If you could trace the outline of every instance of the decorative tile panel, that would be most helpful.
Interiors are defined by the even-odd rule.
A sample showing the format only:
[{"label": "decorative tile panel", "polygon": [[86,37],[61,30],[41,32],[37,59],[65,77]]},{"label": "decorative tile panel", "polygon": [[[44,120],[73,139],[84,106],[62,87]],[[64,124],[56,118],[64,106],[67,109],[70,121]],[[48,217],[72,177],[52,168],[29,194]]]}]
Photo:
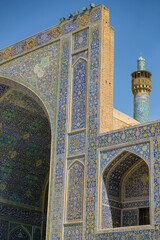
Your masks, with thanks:
[{"label": "decorative tile panel", "polygon": [[123,194],[124,200],[136,198],[149,198],[149,170],[147,165],[145,164],[147,163],[142,162],[134,169],[131,172],[124,181],[123,189],[124,193]]},{"label": "decorative tile panel", "polygon": [[88,29],[86,29],[79,32],[74,34],[73,37],[73,51],[77,51],[77,50],[79,51],[84,48],[87,48],[88,46]]},{"label": "decorative tile panel", "polygon": [[84,166],[85,164],[85,157],[83,154],[82,156],[72,157],[68,158],[67,161],[67,168],[69,168],[73,162],[75,162],[77,160],[83,164]]},{"label": "decorative tile panel", "polygon": [[[125,130],[119,130],[115,132],[101,135],[99,138],[99,147],[104,149],[105,147],[112,146],[116,151],[117,144],[123,147],[124,143],[131,144],[135,143],[138,141],[152,141],[153,139],[153,150],[151,145],[150,147],[152,152],[149,155],[152,161],[148,165],[154,167],[154,172],[152,169],[151,176],[151,189],[154,189],[154,194],[151,195],[151,211],[154,216],[155,232],[152,227],[145,227],[144,229],[134,230],[130,228],[128,231],[120,229],[117,231],[108,232],[104,233],[100,233],[100,232],[96,234],[95,239],[105,239],[103,240],[110,239],[145,239],[143,240],[150,239],[159,239],[160,236],[159,231],[159,215],[158,211],[160,205],[160,201],[158,201],[159,197],[159,174],[160,169],[159,168],[159,164],[158,160],[160,156],[160,149],[159,145],[160,139],[160,123],[157,121],[153,122],[144,124],[146,125],[141,125],[137,127],[132,127]],[[140,207],[146,204],[143,200],[139,206],[137,203],[127,203],[127,207]],[[126,204],[122,204],[123,207],[126,207]],[[150,151],[147,150],[147,156]],[[140,157],[141,155],[138,153]]]},{"label": "decorative tile panel", "polygon": [[101,226],[102,229],[112,228],[113,227],[112,216],[111,210],[110,206],[104,205],[103,203],[102,208],[102,213],[103,211]]},{"label": "decorative tile panel", "polygon": [[130,208],[137,208],[148,207],[149,205],[149,200],[145,200],[147,201],[139,201],[125,202],[122,203],[122,207],[123,209]]},{"label": "decorative tile panel", "polygon": [[125,150],[127,150],[138,155],[139,156],[143,159],[147,161],[147,162],[150,167],[150,143],[148,142],[143,142],[145,143],[141,143],[127,146],[113,149],[101,152],[101,174],[107,164],[118,155],[117,160],[123,157],[122,153],[125,154],[126,154]]},{"label": "decorative tile panel", "polygon": [[96,234],[95,237],[96,240],[127,240],[151,240],[149,239],[157,240],[159,238],[154,238],[155,234],[153,229],[149,230],[145,229],[143,230],[138,230],[132,231],[134,230],[123,231],[119,231],[107,233]]},{"label": "decorative tile panel", "polygon": [[[59,75],[59,40],[49,45],[27,54],[2,65],[0,65],[0,74],[10,78],[14,79],[25,86],[28,87],[42,99],[46,105],[49,105],[49,111],[52,111],[51,118],[51,122],[55,123],[55,113],[57,94],[57,83]],[[53,124],[53,132],[55,128],[55,124]],[[54,137],[54,131],[53,134]]]},{"label": "decorative tile panel", "polygon": [[111,164],[107,167],[105,173],[104,171],[103,179],[106,186],[106,189],[108,197],[120,201],[121,193],[121,185],[122,179],[127,172],[136,164],[141,160],[140,157],[136,156],[136,155],[131,153],[127,154],[126,152],[125,156],[122,152],[122,154],[118,156],[118,160],[116,159],[113,160]]},{"label": "decorative tile panel", "polygon": [[148,141],[150,137],[154,137],[156,133],[157,134],[158,134],[160,126],[160,124],[157,120],[157,122],[150,123],[146,123],[146,124],[134,127],[131,127],[127,129],[123,130],[116,131],[112,133],[107,133],[103,134],[98,137],[98,144],[99,148],[105,148],[114,145],[120,144],[131,143],[141,140],[144,142],[146,140]]},{"label": "decorative tile panel", "polygon": [[50,230],[52,235],[52,239],[56,240],[60,240],[61,238],[61,226],[62,228],[61,222],[63,218],[63,203],[64,185],[64,161],[65,157],[64,154],[59,154],[57,158],[56,159],[55,173],[55,177],[54,192],[52,193],[54,197],[51,199],[53,199],[52,202],[53,206],[52,209],[52,213],[50,219],[52,226]]},{"label": "decorative tile panel", "polygon": [[[149,121],[149,97],[139,96],[137,97],[135,97],[134,102],[134,119],[136,119],[139,123],[140,121],[140,123]],[[145,98],[147,99],[144,99]]]},{"label": "decorative tile panel", "polygon": [[102,205],[102,209],[103,213],[101,227],[103,229],[111,228],[115,227],[119,227],[121,223],[121,209],[110,207],[111,206]]},{"label": "decorative tile panel", "polygon": [[50,144],[51,140],[50,125],[43,109],[30,97],[17,90],[10,89],[6,96],[1,100],[0,105],[0,156],[0,200],[4,202],[9,201],[20,205],[22,204],[30,207],[32,206],[40,209],[42,204],[41,199],[44,180],[47,176],[49,171],[50,157]]},{"label": "decorative tile panel", "polygon": [[72,224],[68,225],[65,225],[64,230],[64,239],[67,240],[74,240],[72,239],[77,240],[82,240],[82,224]]},{"label": "decorative tile panel", "polygon": [[[51,125],[53,128],[53,141],[54,139],[54,127],[57,126],[56,143],[54,157],[54,171],[51,172],[50,201],[49,203],[50,211],[48,218],[49,228],[48,239],[57,240],[62,239],[63,230],[64,208],[64,182],[67,168],[71,167],[75,160],[85,163],[85,199],[84,224],[83,229],[81,224],[69,224],[64,226],[64,239],[89,240],[97,239],[129,240],[133,239],[140,240],[158,240],[160,237],[160,219],[159,215],[160,205],[160,179],[159,175],[160,169],[160,124],[158,121],[149,123],[99,135],[98,131],[99,125],[99,98],[100,66],[101,52],[100,45],[101,41],[100,36],[100,27],[97,25],[101,19],[101,5],[72,18],[54,27],[0,51],[0,62],[9,61],[0,66],[0,74],[7,76],[28,87],[40,97],[46,105],[51,117]],[[105,232],[105,228],[115,225],[111,222],[111,215],[115,216],[114,222],[120,222],[120,208],[125,208],[123,223],[128,226],[133,225],[136,221],[134,217],[137,214],[131,208],[135,208],[146,206],[149,202],[144,200],[140,202],[117,202],[112,199],[107,199],[104,190],[105,185],[103,181],[102,192],[102,209],[104,219],[102,222],[103,232],[97,230],[97,221],[99,217],[97,214],[98,205],[98,181],[99,151],[105,150],[100,156],[100,179],[105,168],[118,154],[117,163],[119,156],[125,158],[127,153],[137,154],[139,159],[142,158],[147,162],[151,172],[151,199],[151,210],[153,217],[153,222],[154,226],[148,226],[136,228],[117,229],[109,230]],[[67,102],[70,101],[68,94],[68,87],[70,76],[71,64],[76,66],[79,62],[84,64],[85,60],[88,62],[88,86],[87,99],[84,101],[86,113],[86,147],[85,144],[85,133],[69,135],[69,148],[66,149],[67,141],[68,121],[69,119]],[[37,215],[37,213],[28,211],[23,209],[19,211],[5,206],[0,207],[0,215],[17,218],[18,222],[21,219],[27,222],[30,220],[41,223],[41,214]],[[0,117],[4,120],[10,122],[17,117],[16,112],[3,111]],[[2,145],[8,144],[12,145],[16,138],[14,134],[8,134],[1,141]],[[3,169],[3,178],[7,179],[8,175],[13,174],[7,164]],[[55,122],[57,82],[59,78],[59,90],[57,111],[58,115]],[[27,176],[27,180],[31,185],[34,181],[34,170],[33,166],[29,166],[33,172]],[[76,53],[71,56],[70,44],[71,37],[75,38],[72,50]],[[34,240],[40,238],[39,232],[34,231],[36,229],[33,225]],[[73,157],[72,153],[75,154],[84,154],[85,151],[86,159],[84,162],[84,156]],[[7,90],[1,84],[0,92],[1,96]],[[27,149],[28,153],[36,151],[34,145]],[[120,165],[116,170],[118,176],[118,171],[127,170],[124,165],[124,169]],[[61,42],[61,48],[58,42],[50,43],[63,36]],[[1,182],[1,191],[5,191],[5,184]],[[74,32],[72,36],[65,38],[65,34]],[[29,126],[34,132],[35,124],[29,124]],[[17,240],[19,236],[14,235],[12,239]],[[88,46],[88,50],[84,51],[82,50]],[[8,61],[18,56],[16,60]],[[0,133],[3,126],[0,123]],[[109,212],[107,204],[111,206]],[[130,215],[132,223],[128,221]],[[59,72],[59,59],[60,61],[60,75]],[[77,139],[81,141],[78,146]],[[13,199],[18,199],[16,194]],[[6,224],[3,228],[7,231]],[[129,181],[133,184],[133,178]],[[87,42],[89,36],[90,43]],[[67,150],[69,155],[67,160]],[[14,156],[14,151],[10,156]],[[20,56],[22,53],[27,55]],[[37,126],[41,125],[39,121]],[[27,133],[24,138],[28,137]],[[74,129],[78,129],[76,125]],[[18,231],[18,227],[14,230]],[[145,178],[141,181],[146,181]]]},{"label": "decorative tile panel", "polygon": [[98,8],[93,8],[92,11],[85,11],[85,13],[79,14],[80,15],[74,17],[70,20],[64,22],[56,26],[39,33],[17,43],[0,51],[0,63],[11,59],[25,53],[35,49],[44,45],[50,43],[56,39],[59,38],[64,35],[73,31],[79,30],[81,28],[89,25],[99,21],[101,20],[101,7],[96,7]]},{"label": "decorative tile panel", "polygon": [[66,127],[65,129],[66,124],[67,112],[67,106],[66,108],[67,100],[68,85],[69,67],[69,54],[70,54],[69,50],[70,46],[69,39],[64,39],[62,43],[61,63],[60,84],[59,82],[60,89],[59,87],[59,109],[58,114],[57,133],[57,149],[56,147],[57,154],[59,154],[64,153],[65,149],[65,135]]},{"label": "decorative tile panel", "polygon": [[[133,207],[144,206],[145,202],[144,201],[146,198],[149,199],[149,173],[147,164],[138,156],[132,153],[124,151],[116,157],[108,166],[105,171],[103,176],[102,189],[102,202],[101,213],[102,217],[101,228],[104,229],[104,228],[119,227],[121,226],[121,212],[125,206],[128,207]],[[136,222],[131,218],[129,218],[127,214],[131,214],[133,209],[125,210],[124,213],[125,214],[123,221],[125,226],[130,226],[134,226],[138,224],[137,220],[138,218],[136,216]],[[122,192],[124,195],[124,191],[126,185],[128,186],[127,190],[132,193],[129,196],[128,200],[133,202],[135,198],[135,200],[139,200],[139,203],[129,203],[129,205],[123,203],[123,197]],[[125,179],[125,177],[128,172],[129,173]],[[138,209],[134,209],[134,211],[138,211]],[[116,202],[112,200],[115,198]],[[107,212],[108,209],[111,212]],[[127,218],[129,222],[127,224]],[[141,200],[143,202],[140,204]],[[101,153],[105,154],[106,152]],[[128,183],[129,180],[129,185]],[[123,188],[123,193],[122,191]],[[134,217],[134,212],[133,215]]]},{"label": "decorative tile panel", "polygon": [[159,215],[160,207],[160,174],[159,176],[160,170],[160,160],[159,162],[160,156],[160,128],[159,130],[159,134],[156,138],[155,136],[153,141],[154,155],[155,159],[154,168],[154,224],[157,225],[157,228],[160,232],[159,226],[160,228],[160,219]]},{"label": "decorative tile panel", "polygon": [[73,81],[72,100],[72,109],[71,126],[71,130],[82,129],[80,128],[85,128],[86,124],[86,97],[87,79],[87,63],[85,60],[81,59],[79,59],[77,63],[74,65],[73,70]]},{"label": "decorative tile panel", "polygon": [[73,66],[75,62],[80,58],[85,59],[87,62],[88,56],[88,50],[84,50],[86,51],[82,51],[78,53],[75,53],[72,57],[72,64]]},{"label": "decorative tile panel", "polygon": [[[36,226],[33,224],[26,224],[22,223],[22,218],[21,221],[17,221],[17,222],[13,220],[9,219],[8,221],[0,219],[0,240],[7,240],[11,239],[9,238],[10,234],[11,236],[14,240],[21,240],[25,239],[27,233],[27,236],[30,235],[29,240],[41,240],[41,227]],[[26,232],[25,233],[25,234],[22,233]]]},{"label": "decorative tile panel", "polygon": [[21,227],[18,228],[14,230],[10,233],[9,240],[23,240],[21,239],[26,240],[30,240],[30,237],[28,233]]},{"label": "decorative tile panel", "polygon": [[86,209],[85,238],[86,240],[90,240],[94,239],[95,225],[95,211],[96,207],[95,204],[96,198],[97,176],[96,172],[97,168],[97,158],[98,160],[96,149],[97,149],[97,145],[96,141],[98,133],[98,108],[99,100],[98,100],[100,72],[100,26],[95,26],[91,28],[90,43],[90,58],[89,75],[88,102],[88,110],[87,114],[88,119],[87,126],[88,126],[87,133],[87,144],[88,148],[87,155],[87,160],[86,167],[87,165],[86,176]]},{"label": "decorative tile panel", "polygon": [[84,167],[80,162],[76,161],[70,168],[68,174],[68,190],[67,209],[67,221],[74,220],[82,220],[83,212],[83,200],[84,182]]},{"label": "decorative tile panel", "polygon": [[62,52],[61,55],[61,60],[60,64],[61,68],[59,86],[58,112],[57,127],[56,150],[55,160],[54,181],[54,190],[51,195],[52,201],[50,220],[52,224],[52,227],[48,233],[52,235],[52,240],[54,239],[57,240],[61,239],[62,229],[61,231],[62,224],[61,224],[63,217],[63,207],[64,185],[64,177],[65,167],[64,169],[66,158],[66,151],[65,144],[67,128],[66,124],[67,116],[67,101],[68,85],[69,65],[70,43],[70,38],[66,38],[62,40],[61,45]]},{"label": "decorative tile panel", "polygon": [[121,211],[123,212],[123,226],[134,226],[138,225],[138,211],[137,209],[133,209],[131,210],[125,210]]},{"label": "decorative tile panel", "polygon": [[42,216],[41,212],[37,211],[30,210],[23,208],[19,208],[7,205],[0,205],[0,215],[1,217],[5,217],[10,219],[21,220],[24,222],[29,223],[40,225],[41,224]]},{"label": "decorative tile panel", "polygon": [[78,132],[70,134],[69,133],[68,140],[68,154],[69,156],[85,153],[85,140],[86,136],[85,131],[80,131],[82,132]]}]

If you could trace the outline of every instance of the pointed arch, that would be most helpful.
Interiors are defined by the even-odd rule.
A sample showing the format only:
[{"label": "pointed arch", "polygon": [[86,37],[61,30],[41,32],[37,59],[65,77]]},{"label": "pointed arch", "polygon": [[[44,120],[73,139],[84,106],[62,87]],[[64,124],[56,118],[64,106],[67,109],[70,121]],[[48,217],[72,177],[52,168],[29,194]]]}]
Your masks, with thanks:
[{"label": "pointed arch", "polygon": [[72,76],[72,86],[71,93],[72,97],[71,106],[71,128],[72,132],[74,130],[81,129],[86,127],[86,105],[87,93],[86,95],[87,89],[87,72],[88,70],[87,65],[87,61],[81,57],[73,64],[72,71],[73,71]]},{"label": "pointed arch", "polygon": [[82,60],[86,62],[87,64],[87,59],[85,59],[85,58],[80,56],[75,62],[74,61],[73,67],[80,61],[78,60]]},{"label": "pointed arch", "polygon": [[69,171],[71,167],[76,163],[81,164],[84,168],[84,165],[80,160],[76,159],[68,166],[68,169]]},{"label": "pointed arch", "polygon": [[21,225],[22,226],[19,226],[11,230],[11,232],[9,234],[9,240],[16,240],[14,239],[21,240],[23,238],[25,240],[31,240],[31,236],[27,229]]},{"label": "pointed arch", "polygon": [[[101,208],[101,225],[102,229],[109,228],[127,226],[134,226],[140,224],[140,216],[139,205],[142,209],[142,207],[149,208],[149,167],[147,161],[140,156],[134,152],[123,149],[123,150],[114,157],[105,167],[102,172],[101,178],[102,180],[101,189],[102,187]],[[125,199],[123,195],[123,191],[125,186],[129,186],[128,189],[130,195],[130,199]],[[135,176],[137,176],[139,185],[137,183],[137,191],[136,188],[136,184],[134,187],[135,182],[132,176],[133,171]],[[143,184],[139,182],[141,179],[145,181],[145,199],[143,192]],[[139,166],[143,167],[140,172]],[[144,176],[142,175],[144,171]],[[134,196],[137,194],[137,197]],[[136,191],[134,194],[134,190]]]},{"label": "pointed arch", "polygon": [[25,84],[18,81],[12,77],[8,76],[7,76],[0,74],[0,84],[3,84],[10,87],[11,88],[17,89],[17,90],[21,91],[35,100],[42,108],[46,114],[47,117],[49,121],[51,127],[51,120],[49,112],[49,107],[47,103],[43,97],[42,96],[40,97],[41,94],[34,91],[32,86],[27,83],[25,86]]},{"label": "pointed arch", "polygon": [[[8,95],[6,95],[1,103],[4,109],[3,113],[11,114],[8,110],[7,105],[12,110],[11,100],[14,99],[14,106],[17,112],[18,117],[13,119],[12,124],[15,120],[15,128],[13,128],[12,135],[16,136],[14,144],[14,149],[8,145],[6,146],[9,148],[8,152],[14,160],[14,164],[10,164],[10,159],[6,157],[6,163],[11,173],[12,179],[8,177],[12,183],[7,185],[6,190],[8,195],[3,195],[1,201],[5,204],[16,205],[17,211],[17,215],[16,217],[28,223],[29,219],[22,214],[22,210],[18,207],[31,211],[31,217],[37,214],[38,217],[33,220],[34,224],[42,224],[39,228],[43,228],[42,220],[46,218],[43,214],[44,206],[43,192],[44,188],[47,195],[48,195],[48,191],[44,185],[44,179],[47,179],[47,186],[49,182],[49,179],[50,162],[53,161],[52,157],[53,133],[53,124],[52,124],[49,106],[39,92],[32,89],[34,89],[31,85],[19,82],[12,78],[0,74],[0,85],[7,86],[8,91],[10,91]],[[22,127],[17,128],[16,122],[22,123]],[[9,132],[12,126],[10,123],[10,129],[6,128]],[[22,115],[23,121],[19,121]],[[2,124],[7,127],[9,124]],[[5,197],[10,199],[6,201]],[[5,130],[3,138],[5,138]],[[17,145],[17,138],[19,146]],[[46,231],[46,225],[44,231]],[[19,231],[15,229],[15,231]]]},{"label": "pointed arch", "polygon": [[66,221],[81,221],[83,217],[83,204],[84,198],[83,200],[84,188],[84,164],[78,160],[76,160],[69,166],[68,171],[68,183],[67,202]]},{"label": "pointed arch", "polygon": [[142,161],[146,161],[145,162],[148,166],[149,168],[149,165],[146,159],[143,157],[138,153],[136,151],[130,150],[123,148],[123,150],[122,150],[109,161],[105,166],[102,171],[101,177],[102,175],[103,177],[103,175],[106,170],[106,168],[107,168],[116,160],[120,157],[122,159],[126,154],[130,155],[128,154],[134,154],[140,158],[144,160]]}]

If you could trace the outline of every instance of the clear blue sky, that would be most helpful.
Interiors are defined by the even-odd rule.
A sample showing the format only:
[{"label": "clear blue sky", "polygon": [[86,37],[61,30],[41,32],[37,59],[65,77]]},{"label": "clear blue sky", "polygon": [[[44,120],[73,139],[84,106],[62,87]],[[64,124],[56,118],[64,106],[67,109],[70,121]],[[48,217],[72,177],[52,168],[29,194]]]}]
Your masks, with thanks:
[{"label": "clear blue sky", "polygon": [[146,59],[146,70],[151,71],[152,73],[152,91],[150,97],[150,119],[153,120],[160,118],[160,66],[160,0],[107,0],[109,1],[101,0],[88,1],[86,0],[37,0],[1,0],[0,3],[1,12],[0,17],[0,49],[4,48],[12,44],[59,23],[59,18],[63,17],[67,18],[68,14],[78,10],[81,12],[81,8],[85,5],[88,9],[91,2],[95,3],[96,5],[103,4],[110,10],[110,25],[114,27],[115,32],[114,65],[114,107],[119,110],[133,117],[133,96],[131,90],[131,72],[135,71],[137,67],[137,59],[142,51],[142,56]]}]

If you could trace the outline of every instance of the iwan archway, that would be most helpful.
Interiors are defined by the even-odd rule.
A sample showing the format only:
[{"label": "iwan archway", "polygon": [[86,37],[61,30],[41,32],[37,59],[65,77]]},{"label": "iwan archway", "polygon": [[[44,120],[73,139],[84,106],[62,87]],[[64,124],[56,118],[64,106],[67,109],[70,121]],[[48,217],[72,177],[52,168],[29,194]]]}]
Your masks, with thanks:
[{"label": "iwan archway", "polygon": [[45,239],[45,230],[47,209],[47,202],[48,188],[48,179],[50,166],[51,136],[51,130],[50,123],[46,108],[43,103],[36,94],[24,86],[9,79],[0,78],[0,151],[0,220],[4,226],[0,234],[5,239],[40,239],[38,240]]},{"label": "iwan archway", "polygon": [[108,164],[104,170],[102,176],[102,192],[101,219],[101,228],[104,229],[132,226],[145,225],[149,225],[151,221],[150,219],[149,190],[149,168],[147,163],[139,156],[134,153],[124,150]]}]

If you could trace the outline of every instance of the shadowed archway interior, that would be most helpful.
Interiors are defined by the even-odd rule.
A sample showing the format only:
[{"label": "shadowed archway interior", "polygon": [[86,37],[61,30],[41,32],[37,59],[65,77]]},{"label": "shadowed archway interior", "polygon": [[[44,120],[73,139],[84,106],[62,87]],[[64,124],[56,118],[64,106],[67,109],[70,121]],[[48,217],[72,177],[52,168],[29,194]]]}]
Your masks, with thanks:
[{"label": "shadowed archway interior", "polygon": [[149,211],[149,169],[147,164],[142,158],[135,154],[127,151],[124,151],[112,161],[105,170],[103,175],[102,186],[102,217],[101,226],[103,229],[107,228],[131,226],[141,225],[145,225],[150,224]]},{"label": "shadowed archway interior", "polygon": [[0,214],[2,218],[10,219],[10,228],[15,236],[10,236],[11,239],[19,239],[15,234],[20,234],[22,239],[23,231],[19,232],[21,228],[16,228],[14,232],[14,226],[18,227],[19,224],[24,226],[30,233],[34,235],[34,239],[36,239],[36,233],[41,239],[42,231],[42,222],[44,222],[46,211],[43,214],[43,201],[45,194],[46,196],[45,186],[48,176],[50,165],[50,154],[51,132],[50,126],[47,115],[42,108],[34,99],[23,92],[5,85],[1,83],[0,88],[0,165]]}]

